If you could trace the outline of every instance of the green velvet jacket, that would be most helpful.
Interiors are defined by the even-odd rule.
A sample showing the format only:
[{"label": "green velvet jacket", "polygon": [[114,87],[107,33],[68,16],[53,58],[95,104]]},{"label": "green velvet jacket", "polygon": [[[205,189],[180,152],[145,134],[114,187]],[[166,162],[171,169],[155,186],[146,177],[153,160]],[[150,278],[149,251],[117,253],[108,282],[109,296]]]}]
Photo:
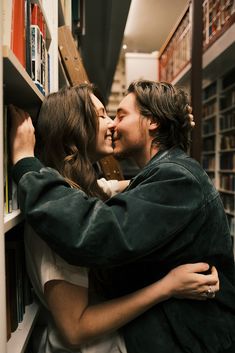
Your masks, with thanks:
[{"label": "green velvet jacket", "polygon": [[27,158],[18,162],[13,170],[15,180],[19,183],[19,197],[20,207],[27,220],[38,234],[61,256],[71,264],[88,266],[94,269],[96,276],[104,289],[107,297],[111,298],[131,292],[162,277],[172,268],[180,264],[201,261],[216,265],[219,273],[221,289],[214,300],[199,301],[170,299],[156,306],[123,328],[128,353],[220,353],[231,347],[235,338],[235,284],[234,263],[231,238],[226,217],[220,197],[207,175],[196,161],[190,158],[180,149],[174,148],[155,155],[145,167],[132,181],[127,190],[104,203],[95,198],[88,198],[81,190],[71,189],[57,172],[49,168],[44,168],[36,158]]}]

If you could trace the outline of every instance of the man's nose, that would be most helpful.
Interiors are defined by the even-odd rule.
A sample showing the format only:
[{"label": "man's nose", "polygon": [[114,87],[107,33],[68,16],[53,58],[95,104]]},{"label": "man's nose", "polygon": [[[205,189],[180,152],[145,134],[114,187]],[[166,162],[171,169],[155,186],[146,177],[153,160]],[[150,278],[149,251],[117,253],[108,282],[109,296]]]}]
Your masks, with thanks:
[{"label": "man's nose", "polygon": [[113,127],[114,129],[117,125],[117,122],[118,120],[116,115],[115,117],[112,122],[113,122]]}]

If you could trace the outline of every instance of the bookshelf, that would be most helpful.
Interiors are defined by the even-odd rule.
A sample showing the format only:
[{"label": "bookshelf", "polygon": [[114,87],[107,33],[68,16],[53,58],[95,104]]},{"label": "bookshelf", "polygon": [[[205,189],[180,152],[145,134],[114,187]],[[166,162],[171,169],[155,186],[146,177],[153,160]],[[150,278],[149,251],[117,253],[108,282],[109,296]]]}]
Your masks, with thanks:
[{"label": "bookshelf", "polygon": [[[41,52],[40,67],[41,71],[40,75],[41,83],[35,79],[33,68],[29,68],[24,61],[20,60],[17,52],[13,50],[10,32],[14,22],[9,23],[13,9],[14,0],[4,0],[0,2],[0,19],[1,23],[0,30],[0,114],[1,118],[0,151],[0,161],[1,165],[0,182],[2,190],[0,198],[0,283],[1,290],[0,293],[0,353],[24,353],[27,349],[27,344],[29,340],[40,311],[40,308],[36,302],[31,303],[24,301],[21,311],[22,318],[18,321],[17,328],[12,329],[10,333],[7,329],[9,322],[8,306],[9,299],[7,300],[9,289],[9,264],[12,262],[8,259],[9,255],[7,245],[10,235],[19,227],[23,224],[23,217],[18,208],[6,213],[6,209],[4,197],[6,195],[5,186],[6,173],[4,173],[4,153],[6,145],[4,141],[4,133],[5,106],[11,103],[25,110],[35,119],[45,94],[48,92],[57,91],[59,87],[69,83],[59,58],[58,51],[58,24],[72,23],[69,15],[71,12],[71,3],[68,10],[66,4],[70,1],[54,0],[17,0],[18,4],[20,3],[24,6],[28,3],[31,14],[30,19],[32,22],[32,13],[34,6],[36,6],[40,20],[37,25],[40,29]],[[27,12],[24,12],[26,27],[25,33],[27,33],[27,29],[30,24],[27,19]],[[22,266],[23,279],[22,282],[24,287],[26,281],[24,275],[26,271],[23,264]],[[28,48],[25,48],[26,56]],[[28,40],[32,44],[32,40]]]},{"label": "bookshelf", "polygon": [[[159,52],[159,80],[172,82],[174,84],[179,83],[183,83],[188,80],[191,67],[191,39],[192,5],[190,0],[178,21],[170,33],[166,41]],[[235,18],[235,5],[234,0],[204,0],[203,5],[203,67],[208,69],[208,65],[212,63],[215,65],[214,61],[215,57],[220,55],[228,49],[231,50],[230,46],[234,44]],[[227,56],[231,55],[231,51],[227,52],[225,57],[221,57],[220,63],[227,61]],[[217,20],[217,26],[214,25]]]},{"label": "bookshelf", "polygon": [[203,90],[203,96],[202,119],[202,156],[201,158],[203,167],[212,180],[216,186],[217,179],[218,162],[218,158],[216,152],[216,147],[217,141],[216,137],[218,133],[217,119],[218,109],[218,96],[217,81],[213,82]]},{"label": "bookshelf", "polygon": [[[203,49],[202,66],[203,88],[202,105],[201,140],[202,144],[201,163],[209,176],[220,193],[228,219],[232,236],[235,237],[235,212],[234,208],[235,200],[235,91],[235,65],[234,61],[235,49],[235,0],[203,0]],[[159,72],[160,80],[166,80],[174,84],[181,86],[189,90],[191,69],[191,39],[192,5],[190,0],[189,3],[179,20],[173,29],[159,53]],[[185,53],[180,52],[180,48]]]},{"label": "bookshelf", "polygon": [[33,327],[34,324],[37,319],[39,312],[39,306],[35,303],[31,303],[33,304],[27,306],[26,309],[24,316],[24,320],[19,324],[18,329],[14,332],[12,333],[11,338],[7,343],[7,352],[12,353],[23,353],[25,350],[32,331]]},{"label": "bookshelf", "polygon": [[219,154],[219,183],[218,187],[224,204],[225,210],[227,214],[232,236],[235,237],[235,68],[221,78],[220,83],[219,120],[219,144],[218,148]]},{"label": "bookshelf", "polygon": [[[6,334],[7,331],[6,326],[6,297],[5,292],[6,294],[5,275],[5,250],[4,227],[4,196],[2,191],[0,194],[0,235],[1,233],[0,240],[0,284],[1,288],[0,301],[0,313],[1,317],[0,324],[0,352],[6,352],[6,343],[7,339]],[[3,112],[3,89],[2,84],[3,80],[2,61],[2,41],[3,37],[2,32],[2,26],[0,26],[0,83],[1,81],[0,88],[0,111]],[[3,162],[3,135],[1,132],[0,137],[0,162],[1,166],[0,179],[1,187],[3,188],[4,181]],[[3,132],[3,118],[0,122],[0,128]],[[0,2],[0,14],[2,14],[2,2]]]}]

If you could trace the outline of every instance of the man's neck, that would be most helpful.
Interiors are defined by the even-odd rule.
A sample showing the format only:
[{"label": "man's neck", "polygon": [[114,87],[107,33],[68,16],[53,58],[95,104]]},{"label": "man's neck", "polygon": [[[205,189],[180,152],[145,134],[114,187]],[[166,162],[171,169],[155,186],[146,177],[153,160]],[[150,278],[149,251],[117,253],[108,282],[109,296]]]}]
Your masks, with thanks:
[{"label": "man's neck", "polygon": [[142,153],[140,156],[136,156],[134,159],[139,168],[144,168],[144,167],[152,158],[153,157],[159,152],[159,147],[158,147],[155,145],[151,145],[151,147],[144,152],[146,153]]}]

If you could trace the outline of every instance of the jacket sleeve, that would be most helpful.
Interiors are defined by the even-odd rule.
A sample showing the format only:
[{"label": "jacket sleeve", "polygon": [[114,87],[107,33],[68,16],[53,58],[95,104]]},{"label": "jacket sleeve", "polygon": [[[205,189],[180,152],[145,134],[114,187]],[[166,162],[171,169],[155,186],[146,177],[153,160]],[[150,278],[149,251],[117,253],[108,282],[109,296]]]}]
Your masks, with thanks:
[{"label": "jacket sleeve", "polygon": [[[20,207],[26,219],[36,232],[62,257],[71,264],[86,266],[110,267],[134,261],[162,248],[174,239],[177,243],[173,246],[181,246],[185,245],[180,237],[182,230],[195,220],[203,206],[203,198],[200,185],[193,175],[182,167],[171,163],[166,163],[153,171],[152,175],[146,177],[144,181],[131,190],[115,196],[104,203],[96,198],[88,198],[82,191],[70,188],[58,172],[50,168],[43,168],[38,164],[31,172],[29,165],[22,174],[18,173],[19,187],[19,201]],[[191,242],[194,234],[189,234],[188,239],[183,241]]]}]

